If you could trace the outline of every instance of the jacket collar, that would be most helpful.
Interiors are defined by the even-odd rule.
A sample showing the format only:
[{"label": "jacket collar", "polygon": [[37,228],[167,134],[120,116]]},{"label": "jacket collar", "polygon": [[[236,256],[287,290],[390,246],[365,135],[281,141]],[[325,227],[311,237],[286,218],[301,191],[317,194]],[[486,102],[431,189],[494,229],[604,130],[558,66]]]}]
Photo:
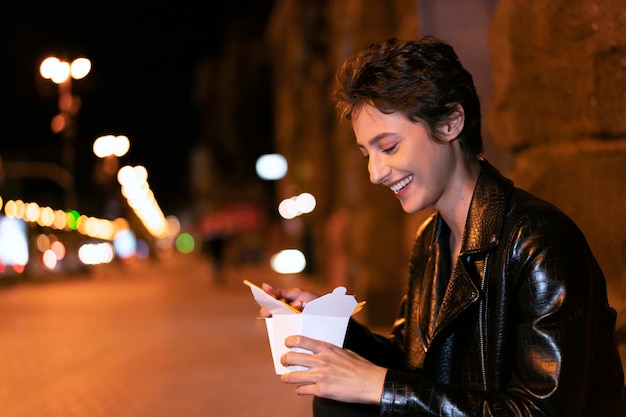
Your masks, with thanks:
[{"label": "jacket collar", "polygon": [[497,245],[499,241],[507,203],[513,188],[513,181],[502,176],[486,159],[480,158],[481,170],[474,191],[466,222],[461,253],[465,255],[485,251]]},{"label": "jacket collar", "polygon": [[[481,158],[481,170],[475,187],[466,222],[461,255],[469,255],[484,252],[498,245],[508,199],[513,187],[512,181],[504,177],[490,164]],[[423,345],[427,351],[433,338],[457,316],[478,299],[479,290],[465,263],[461,263],[452,273],[442,298],[436,287],[423,287],[421,291],[422,297],[419,315],[420,319],[420,334]],[[444,245],[447,249],[448,241],[443,232],[444,224],[443,220],[439,214],[436,221],[428,264],[431,271],[425,274],[433,277],[432,282],[447,278],[437,275],[448,274],[446,265],[442,268],[440,253]],[[441,300],[440,307],[436,301],[433,306],[428,300]]]}]

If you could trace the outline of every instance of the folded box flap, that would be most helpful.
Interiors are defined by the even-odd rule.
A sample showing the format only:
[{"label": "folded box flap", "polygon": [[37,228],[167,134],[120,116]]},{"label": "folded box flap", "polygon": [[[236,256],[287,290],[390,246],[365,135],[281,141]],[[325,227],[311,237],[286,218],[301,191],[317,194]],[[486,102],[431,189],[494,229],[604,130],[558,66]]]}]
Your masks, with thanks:
[{"label": "folded box flap", "polygon": [[347,291],[345,287],[337,287],[330,293],[320,297],[306,304],[305,308],[303,310],[302,314],[311,314],[323,316],[344,317],[349,317],[354,313],[357,302],[353,295],[346,295]]},{"label": "folded box flap", "polygon": [[264,290],[248,281],[244,281],[250,288],[252,292],[254,298],[259,305],[273,314],[299,314],[299,311],[291,307],[285,303],[276,299],[270,295],[265,292]]}]

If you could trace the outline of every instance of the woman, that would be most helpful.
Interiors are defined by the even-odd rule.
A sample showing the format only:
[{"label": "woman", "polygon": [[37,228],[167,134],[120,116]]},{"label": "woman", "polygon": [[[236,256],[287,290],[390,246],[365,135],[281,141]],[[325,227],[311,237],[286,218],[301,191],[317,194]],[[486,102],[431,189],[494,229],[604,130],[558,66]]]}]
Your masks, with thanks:
[{"label": "woman", "polygon": [[[614,336],[616,313],[608,304],[604,276],[578,227],[557,208],[516,187],[483,158],[479,102],[471,75],[463,68],[451,46],[431,37],[407,43],[394,39],[368,47],[347,60],[337,72],[333,95],[339,114],[351,122],[359,149],[367,159],[371,182],[390,188],[407,214],[431,207],[436,210],[418,230],[411,258],[407,290],[390,337],[377,336],[352,319],[343,348],[302,336],[288,336],[286,346],[305,349],[313,353],[289,352],[282,357],[283,365],[300,365],[309,369],[283,374],[282,381],[296,385],[297,394],[314,396],[315,416],[403,416],[422,415],[445,416],[626,416],[624,374]],[[295,288],[281,290],[279,295],[301,305],[315,295]]]}]

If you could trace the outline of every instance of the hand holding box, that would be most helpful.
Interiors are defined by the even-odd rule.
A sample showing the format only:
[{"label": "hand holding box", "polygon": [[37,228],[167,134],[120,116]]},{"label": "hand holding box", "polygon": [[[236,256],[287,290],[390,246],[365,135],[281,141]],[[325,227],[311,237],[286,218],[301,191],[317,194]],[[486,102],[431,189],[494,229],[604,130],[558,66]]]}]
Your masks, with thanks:
[{"label": "hand holding box", "polygon": [[301,312],[283,302],[276,299],[257,286],[247,281],[243,282],[251,288],[253,296],[259,305],[272,313],[272,317],[265,318],[269,341],[276,373],[280,375],[289,371],[307,369],[302,367],[295,366],[285,367],[280,363],[280,357],[289,350],[284,343],[286,337],[297,334],[328,342],[340,347],[343,346],[349,317],[362,309],[364,302],[358,303],[353,295],[346,295],[346,287],[337,287],[332,292],[307,303]]}]

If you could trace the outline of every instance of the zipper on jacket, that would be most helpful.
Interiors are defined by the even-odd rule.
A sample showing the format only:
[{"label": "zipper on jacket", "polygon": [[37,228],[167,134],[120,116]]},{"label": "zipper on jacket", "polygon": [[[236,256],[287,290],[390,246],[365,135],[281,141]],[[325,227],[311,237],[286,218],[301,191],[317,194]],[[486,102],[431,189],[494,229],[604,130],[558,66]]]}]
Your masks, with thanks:
[{"label": "zipper on jacket", "polygon": [[486,283],[487,261],[490,255],[486,255],[483,265],[483,274],[481,278],[481,293],[483,294],[483,298],[479,305],[479,335],[480,355],[482,378],[483,387],[483,391],[487,392],[486,367],[486,361],[485,342],[484,338],[485,334],[485,330],[484,328],[485,322],[484,318],[485,310],[486,295],[485,293]]}]

